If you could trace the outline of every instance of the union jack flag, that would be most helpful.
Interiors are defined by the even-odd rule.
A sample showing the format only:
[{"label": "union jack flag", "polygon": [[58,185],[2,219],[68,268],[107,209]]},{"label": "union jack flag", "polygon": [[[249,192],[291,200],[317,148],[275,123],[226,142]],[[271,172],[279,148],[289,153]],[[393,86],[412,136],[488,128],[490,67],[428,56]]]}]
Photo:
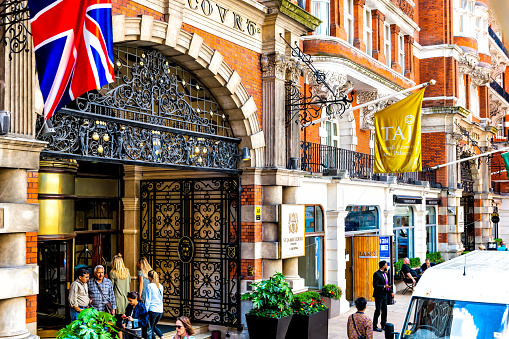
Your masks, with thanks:
[{"label": "union jack flag", "polygon": [[113,48],[111,0],[28,0],[36,62],[40,87],[45,101],[44,116],[46,120],[52,117],[54,113],[65,105],[89,90],[98,89],[114,80]]}]

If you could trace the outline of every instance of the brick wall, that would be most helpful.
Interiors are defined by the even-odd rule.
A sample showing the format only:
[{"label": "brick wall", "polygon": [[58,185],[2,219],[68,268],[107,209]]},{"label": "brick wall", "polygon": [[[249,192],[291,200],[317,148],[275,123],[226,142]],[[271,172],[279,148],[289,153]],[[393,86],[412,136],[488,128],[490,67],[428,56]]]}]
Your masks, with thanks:
[{"label": "brick wall", "polygon": [[[37,232],[26,232],[26,264],[37,264]],[[27,203],[38,203],[38,172],[27,171]],[[26,323],[32,323],[37,321],[36,317],[37,303],[37,295],[26,296]]]},{"label": "brick wall", "polygon": [[189,33],[196,33],[204,39],[204,43],[213,49],[217,50],[223,55],[225,63],[232,69],[237,71],[241,77],[242,83],[248,92],[253,98],[258,109],[257,113],[260,124],[262,124],[262,76],[260,62],[260,54],[247,49],[231,42],[223,40],[212,34],[183,23],[182,28]]},{"label": "brick wall", "polygon": [[[446,136],[445,132],[438,132],[434,133],[422,133],[421,138],[422,162],[423,167],[431,167],[436,165],[443,164],[447,162],[447,157],[445,148],[446,144]],[[443,187],[447,186],[447,167],[442,167],[437,172],[437,181],[442,184]]]},{"label": "brick wall", "polygon": [[453,14],[452,4],[452,0],[420,0],[417,5],[420,18],[418,23],[421,29],[419,36],[419,43],[424,46],[444,44],[451,44],[453,39],[452,32],[452,26],[453,22],[452,18]]},{"label": "brick wall", "polygon": [[136,17],[140,15],[148,15],[153,16],[155,20],[164,21],[164,15],[161,13],[147,7],[128,0],[112,0],[112,15],[124,15],[127,17]]},{"label": "brick wall", "polygon": [[[458,97],[458,85],[457,80],[458,68],[457,61],[451,57],[438,57],[420,60],[420,83],[434,79],[438,82],[433,86],[428,87],[425,92],[425,97]],[[433,107],[454,106],[454,101],[442,99],[443,100],[425,101],[423,103],[423,107]]]},{"label": "brick wall", "polygon": [[[241,202],[241,206],[252,205],[262,205],[262,186],[258,185],[242,185]],[[251,222],[242,222],[241,225],[242,230],[241,233],[241,242],[262,242],[262,222]],[[248,279],[262,279],[262,259],[255,260],[253,259],[241,259],[241,275],[245,276]],[[249,266],[253,270],[252,274],[248,274],[250,270],[248,270]]]}]

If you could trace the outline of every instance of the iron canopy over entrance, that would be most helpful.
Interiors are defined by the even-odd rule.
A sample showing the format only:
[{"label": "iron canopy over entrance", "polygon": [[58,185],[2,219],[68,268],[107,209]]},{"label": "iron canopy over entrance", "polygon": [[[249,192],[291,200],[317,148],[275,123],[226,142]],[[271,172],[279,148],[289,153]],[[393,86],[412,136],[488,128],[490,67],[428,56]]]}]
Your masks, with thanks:
[{"label": "iron canopy over entrance", "polygon": [[[234,138],[227,117],[209,91],[190,73],[157,51],[121,46],[116,46],[114,50],[115,58],[115,82],[95,91],[88,92],[56,113],[52,119],[57,134],[38,138],[49,143],[41,155],[63,158],[71,158],[89,161],[110,162],[136,165],[159,166],[183,169],[218,170],[228,173],[238,173],[237,153],[240,139]],[[40,128],[42,119],[38,123]]]},{"label": "iron canopy over entrance", "polygon": [[240,327],[240,178],[194,179],[150,181],[142,181],[140,186],[141,202],[141,255],[147,258],[152,267],[159,273],[164,287],[164,314],[173,318],[183,315],[189,317],[192,322],[202,322],[235,327]]}]

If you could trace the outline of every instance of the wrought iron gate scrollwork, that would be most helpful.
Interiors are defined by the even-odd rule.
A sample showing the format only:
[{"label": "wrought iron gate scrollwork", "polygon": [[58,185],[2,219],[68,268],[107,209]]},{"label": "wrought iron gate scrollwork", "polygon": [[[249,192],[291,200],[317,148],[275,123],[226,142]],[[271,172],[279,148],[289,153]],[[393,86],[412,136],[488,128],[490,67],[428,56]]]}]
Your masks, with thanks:
[{"label": "wrought iron gate scrollwork", "polygon": [[[114,50],[115,58],[115,82],[95,91],[91,91],[78,98],[54,115],[52,119],[56,134],[43,136],[39,139],[49,142],[42,154],[93,161],[106,161],[133,164],[137,163],[141,164],[181,168],[186,167],[221,170],[228,172],[238,173],[237,153],[240,140],[234,137],[227,117],[209,91],[189,72],[174,63],[158,51],[116,46]],[[38,129],[43,125],[42,117],[38,122]]]},{"label": "wrought iron gate scrollwork", "polygon": [[141,198],[141,254],[147,258],[152,266],[159,274],[165,290],[164,297],[164,314],[174,318],[184,314],[193,321],[236,327],[240,327],[240,188],[239,178],[225,178],[223,179],[187,179],[168,181],[142,181],[140,190]]}]

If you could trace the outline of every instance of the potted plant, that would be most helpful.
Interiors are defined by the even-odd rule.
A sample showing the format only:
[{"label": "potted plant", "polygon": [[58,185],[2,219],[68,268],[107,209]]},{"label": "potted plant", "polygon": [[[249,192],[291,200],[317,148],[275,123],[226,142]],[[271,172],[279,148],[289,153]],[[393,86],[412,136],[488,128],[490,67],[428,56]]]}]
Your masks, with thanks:
[{"label": "potted plant", "polygon": [[57,339],[70,339],[93,338],[99,338],[104,339],[117,338],[117,330],[113,327],[115,323],[115,317],[105,312],[100,312],[92,308],[88,308],[80,312],[77,320],[72,321],[70,324],[60,330],[57,335]]},{"label": "potted plant", "polygon": [[318,292],[305,292],[295,296],[292,306],[294,311],[294,315],[291,321],[290,326],[286,335],[286,339],[328,339],[328,310]]},{"label": "potted plant", "polygon": [[255,291],[246,293],[242,296],[241,300],[249,300],[253,303],[250,311],[246,316],[246,320],[250,338],[279,339],[285,338],[293,313],[293,311],[290,306],[294,299],[293,293],[289,285],[281,273],[277,272],[268,280],[251,284]]},{"label": "potted plant", "polygon": [[340,299],[343,294],[343,290],[339,287],[333,284],[324,285],[320,294],[323,299],[325,304],[329,310],[328,315],[329,319],[340,315]]}]

